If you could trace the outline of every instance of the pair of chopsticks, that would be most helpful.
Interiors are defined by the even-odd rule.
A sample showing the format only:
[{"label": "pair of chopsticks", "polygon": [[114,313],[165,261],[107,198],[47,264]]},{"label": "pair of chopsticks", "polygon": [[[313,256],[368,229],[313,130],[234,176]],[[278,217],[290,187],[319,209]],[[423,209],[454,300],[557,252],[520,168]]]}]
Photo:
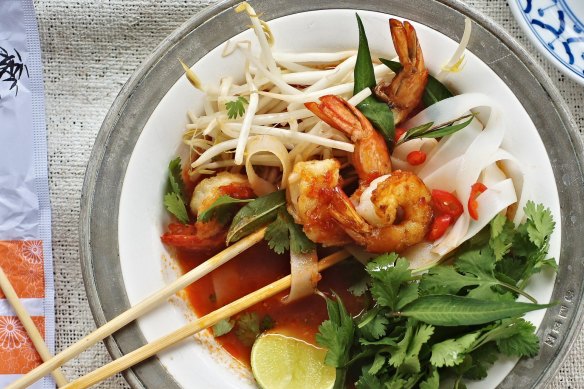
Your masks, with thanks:
[{"label": "pair of chopsticks", "polygon": [[[95,331],[39,366],[7,387],[5,389],[16,389],[25,388],[44,376],[52,372],[85,350],[118,330],[124,326],[152,309],[160,303],[246,250],[263,239],[266,228],[262,229],[246,237],[212,257],[165,287],[116,317]],[[64,386],[65,389],[76,388],[87,388],[146,359],[186,338],[195,334],[254,305],[287,289],[291,284],[291,276],[289,275],[243,297],[184,326],[177,330],[111,362]],[[342,250],[322,259],[317,265],[320,272],[351,256],[346,251]]]},{"label": "pair of chopsticks", "polygon": [[[10,281],[0,265],[0,288],[16,313],[16,314],[26,331],[42,360],[46,362],[52,358],[49,350],[35,324],[18,297],[16,292]],[[52,376],[59,387],[67,385],[68,381],[60,369],[56,369],[51,372]]]}]

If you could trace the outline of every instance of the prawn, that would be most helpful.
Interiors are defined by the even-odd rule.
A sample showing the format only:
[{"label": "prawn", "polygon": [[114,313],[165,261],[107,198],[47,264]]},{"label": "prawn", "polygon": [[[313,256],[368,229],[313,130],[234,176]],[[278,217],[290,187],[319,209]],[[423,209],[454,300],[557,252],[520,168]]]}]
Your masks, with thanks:
[{"label": "prawn", "polygon": [[[224,246],[227,233],[227,228],[217,220],[213,219],[206,222],[197,221],[192,224],[171,223],[168,227],[168,231],[161,236],[163,243],[176,247],[199,251],[211,251],[219,249]],[[220,172],[215,176],[205,179],[198,183],[193,192],[190,203],[191,212],[195,216],[207,210],[220,196],[225,195],[239,199],[247,199],[255,197],[254,193],[246,177],[240,174],[234,174],[226,172]]]},{"label": "prawn", "polygon": [[401,22],[395,19],[390,19],[389,21],[392,39],[401,64],[402,68],[390,82],[382,81],[375,86],[374,92],[377,97],[387,103],[392,109],[395,126],[405,120],[412,111],[420,102],[428,80],[428,71],[425,66],[423,55],[414,27],[408,22]]},{"label": "prawn", "polygon": [[360,180],[359,188],[350,198],[343,192],[339,173],[340,163],[332,159],[297,163],[290,178],[288,191],[291,202],[289,208],[297,223],[302,224],[305,232],[310,239],[324,245],[338,245],[353,242],[366,247],[367,251],[379,253],[402,250],[424,240],[433,217],[430,192],[421,179],[413,173],[399,170],[392,172],[389,152],[384,140],[373,128],[371,124],[357,109],[338,96],[323,96],[320,103],[305,105],[324,121],[349,136],[355,144],[355,150],[351,158]]}]

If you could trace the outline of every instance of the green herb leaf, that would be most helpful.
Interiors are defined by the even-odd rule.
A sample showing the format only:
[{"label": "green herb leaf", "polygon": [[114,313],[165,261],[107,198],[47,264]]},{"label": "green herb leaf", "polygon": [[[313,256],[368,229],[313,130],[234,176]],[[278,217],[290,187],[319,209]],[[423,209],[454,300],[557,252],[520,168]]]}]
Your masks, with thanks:
[{"label": "green herb leaf", "polygon": [[[453,94],[449,91],[447,87],[445,86],[433,76],[429,75],[427,85],[426,85],[422,99],[425,106],[428,107],[435,103],[450,97],[453,97]],[[402,69],[401,63],[381,58],[379,58],[380,62],[381,62],[392,70],[396,73]]]},{"label": "green herb leaf", "polygon": [[325,361],[326,364],[334,367],[344,367],[349,360],[349,355],[350,347],[353,341],[355,329],[354,323],[352,318],[347,312],[342,300],[336,294],[334,299],[326,299],[327,310],[329,319],[323,322],[319,327],[319,331],[316,335],[316,340],[318,344],[328,349]]},{"label": "green herb leaf", "polygon": [[384,365],[386,360],[386,357],[382,354],[381,353],[377,353],[374,358],[374,360],[371,366],[368,371],[368,373],[374,375],[378,373]]},{"label": "green herb leaf", "polygon": [[[395,125],[392,111],[387,104],[376,99],[371,95],[356,106],[371,122],[375,128],[379,130],[385,139],[388,146],[393,147],[395,131]],[[376,83],[372,60],[367,38],[362,22],[358,14],[356,14],[359,32],[359,43],[357,57],[354,72],[354,89],[353,93],[356,94],[366,88],[371,88],[375,87]]]},{"label": "green herb leaf", "polygon": [[419,359],[419,356],[422,346],[427,343],[434,332],[434,327],[423,323],[418,323],[416,329],[408,346],[405,357],[402,363],[398,368],[398,372],[407,374],[418,373],[421,371],[421,367]]},{"label": "green herb leaf", "polygon": [[189,218],[187,210],[184,202],[180,196],[176,193],[167,193],[164,197],[164,204],[167,210],[175,216],[181,223],[186,224],[189,222]]},{"label": "green herb leaf", "polygon": [[184,202],[184,183],[182,177],[181,159],[182,158],[178,157],[170,161],[168,168],[169,172],[169,176],[167,184],[167,193],[177,193]]},{"label": "green herb leaf", "polygon": [[223,319],[215,324],[212,328],[214,337],[219,337],[228,333],[233,329],[234,325],[232,321],[227,319]]},{"label": "green herb leaf", "polygon": [[258,315],[255,313],[245,313],[237,318],[236,325],[236,336],[244,345],[249,346],[253,344],[260,333],[260,323]]},{"label": "green herb leaf", "polygon": [[[440,138],[454,133],[463,129],[469,125],[474,118],[474,113],[457,118],[446,123],[434,126],[433,122],[426,123],[408,130],[398,143],[398,145],[413,139],[424,138]],[[468,118],[468,120],[458,124],[453,124],[459,121]]]},{"label": "green herb leaf", "polygon": [[518,302],[500,301],[489,301],[450,295],[431,295],[421,297],[409,304],[401,310],[400,315],[417,319],[426,323],[439,326],[463,326],[483,324],[509,317],[518,316],[531,311],[550,307],[555,304],[534,304]]},{"label": "green herb leaf", "polygon": [[262,226],[272,222],[277,216],[279,209],[286,205],[286,197],[284,191],[276,191],[264,196],[259,197],[249,203],[238,211],[234,218],[227,235],[227,244],[237,241],[255,231]]},{"label": "green herb leaf", "polygon": [[264,315],[260,324],[260,331],[263,332],[267,331],[273,328],[274,328],[275,324],[276,324],[274,320],[271,316],[267,315]]},{"label": "green herb leaf", "polygon": [[291,249],[293,253],[302,254],[306,254],[315,250],[316,246],[304,233],[301,226],[295,223],[292,217],[283,206],[279,211],[276,220],[269,225],[266,231],[265,238],[268,241],[269,247],[279,254],[283,254],[287,250]]},{"label": "green herb leaf", "polygon": [[539,339],[535,333],[536,328],[530,323],[521,318],[508,319],[503,320],[483,336],[480,340],[479,345],[494,341],[501,352],[507,355],[520,357],[524,356],[531,357],[535,356],[539,351]]},{"label": "green herb leaf", "polygon": [[332,366],[337,368],[336,373],[335,388],[345,388],[346,372],[346,367],[350,358],[350,350],[354,339],[355,327],[352,317],[348,314],[340,297],[335,294],[335,301],[326,297],[326,302],[329,319],[323,322],[319,327],[319,331],[316,335],[316,340],[319,345],[327,348],[325,360],[325,364]]},{"label": "green herb leaf", "polygon": [[212,219],[216,219],[219,223],[226,224],[231,217],[234,211],[237,204],[246,203],[253,201],[253,199],[235,199],[230,196],[226,195],[221,195],[205,210],[199,213],[197,217],[197,221],[203,222],[207,222]]},{"label": "green herb leaf", "polygon": [[468,365],[464,368],[463,377],[474,380],[480,380],[486,378],[488,370],[497,360],[499,357],[499,351],[494,343],[488,343],[470,353],[467,357],[469,361]]},{"label": "green herb leaf", "polygon": [[243,96],[239,96],[236,100],[224,103],[227,110],[227,114],[229,119],[235,119],[239,116],[243,116],[245,112],[245,106],[249,103]]},{"label": "green herb leaf", "polygon": [[369,373],[364,373],[360,378],[355,384],[356,389],[386,389],[387,387],[381,383],[381,382],[378,378],[373,375]]},{"label": "green herb leaf", "polygon": [[359,297],[365,294],[365,293],[369,288],[368,281],[369,283],[369,278],[367,277],[362,277],[362,278],[350,287],[349,286],[348,290],[353,296]]},{"label": "green herb leaf", "polygon": [[534,243],[539,249],[544,248],[555,227],[555,223],[553,220],[550,210],[545,208],[541,203],[537,207],[533,201],[528,201],[525,207],[525,211],[527,218],[527,232],[532,243]]},{"label": "green herb leaf", "polygon": [[419,389],[439,389],[440,383],[440,379],[438,371],[436,368],[432,368],[425,381],[420,382]]},{"label": "green herb leaf", "polygon": [[455,339],[448,339],[442,342],[434,344],[432,347],[432,353],[430,361],[433,366],[439,367],[449,366],[449,367],[457,365],[463,362],[465,354],[470,351],[473,345],[479,336],[481,332],[474,332]]},{"label": "green herb leaf", "polygon": [[181,158],[178,157],[173,160],[171,160],[168,167],[169,173],[166,192],[163,202],[167,210],[177,218],[181,222],[186,225],[189,221],[189,217],[186,205],[184,191],[184,183],[182,179]]},{"label": "green herb leaf", "polygon": [[400,308],[417,297],[417,284],[411,284],[414,286],[409,286],[408,281],[411,281],[411,272],[409,269],[409,262],[405,259],[400,257],[395,253],[381,255],[367,264],[366,270],[371,277],[371,286],[370,290],[373,296],[379,305],[387,307],[394,311]]}]

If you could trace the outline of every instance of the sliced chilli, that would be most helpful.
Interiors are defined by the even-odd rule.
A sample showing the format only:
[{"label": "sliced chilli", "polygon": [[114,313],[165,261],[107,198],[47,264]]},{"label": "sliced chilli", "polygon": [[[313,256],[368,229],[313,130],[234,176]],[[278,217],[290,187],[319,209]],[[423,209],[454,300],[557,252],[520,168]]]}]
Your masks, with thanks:
[{"label": "sliced chilli", "polygon": [[451,224],[452,222],[452,217],[448,214],[442,214],[435,217],[432,224],[429,233],[428,231],[427,239],[432,242],[442,237]]},{"label": "sliced chilli", "polygon": [[454,223],[458,218],[464,211],[463,205],[458,199],[458,198],[451,193],[442,190],[434,189],[432,192],[432,205],[435,212],[439,215],[445,214],[450,215],[452,219],[450,223]]},{"label": "sliced chilli", "polygon": [[479,215],[478,214],[478,206],[477,197],[488,188],[482,183],[478,182],[471,186],[471,193],[469,197],[468,204],[468,208],[469,214],[474,220],[478,220]]},{"label": "sliced chilli", "polygon": [[418,150],[415,150],[408,153],[407,158],[408,163],[413,166],[416,166],[424,163],[426,159],[426,153],[422,151]]}]

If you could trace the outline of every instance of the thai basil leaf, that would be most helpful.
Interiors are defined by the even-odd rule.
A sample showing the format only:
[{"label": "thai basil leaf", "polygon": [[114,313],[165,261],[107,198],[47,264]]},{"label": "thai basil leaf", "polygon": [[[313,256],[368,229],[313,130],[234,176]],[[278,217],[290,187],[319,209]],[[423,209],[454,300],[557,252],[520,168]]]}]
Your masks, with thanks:
[{"label": "thai basil leaf", "polygon": [[[370,96],[356,106],[371,122],[376,129],[379,130],[385,139],[387,144],[391,147],[394,141],[395,128],[393,114],[391,110],[387,104],[378,100],[374,96]],[[359,32],[359,44],[354,74],[354,95],[366,88],[374,88],[376,83],[371,56],[365,31],[361,20],[358,14],[356,14]]]},{"label": "thai basil leaf", "polygon": [[227,234],[227,244],[232,243],[256,231],[258,228],[274,221],[277,216],[279,209],[286,205],[286,200],[285,191],[281,190],[257,198],[241,208],[235,216]]}]

